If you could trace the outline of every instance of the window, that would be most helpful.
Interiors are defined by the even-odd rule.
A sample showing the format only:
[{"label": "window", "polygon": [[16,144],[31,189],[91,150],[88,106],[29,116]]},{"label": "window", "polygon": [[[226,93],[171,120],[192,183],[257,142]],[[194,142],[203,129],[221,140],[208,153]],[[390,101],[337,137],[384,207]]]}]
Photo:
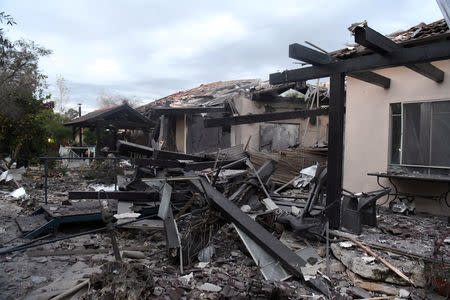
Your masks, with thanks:
[{"label": "window", "polygon": [[450,101],[431,101],[427,102],[407,103],[395,103],[391,104],[391,116],[390,167],[401,167],[408,171],[414,171],[426,174],[433,174],[450,175]]}]

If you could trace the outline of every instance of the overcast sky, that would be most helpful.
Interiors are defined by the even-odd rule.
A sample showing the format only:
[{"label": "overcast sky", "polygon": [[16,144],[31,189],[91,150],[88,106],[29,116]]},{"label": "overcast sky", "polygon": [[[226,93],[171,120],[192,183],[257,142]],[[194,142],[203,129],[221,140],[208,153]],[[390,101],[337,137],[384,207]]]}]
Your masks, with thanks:
[{"label": "overcast sky", "polygon": [[76,103],[82,102],[84,113],[97,107],[96,99],[100,94],[121,95],[137,99],[143,104],[176,92],[214,81],[253,78],[267,80],[269,74],[281,70],[299,67],[288,56],[288,45],[295,42],[302,43],[307,40],[329,51],[338,49],[353,41],[347,28],[352,23],[366,20],[371,27],[384,34],[406,29],[421,22],[428,23],[443,18],[435,0],[365,0],[255,1],[150,1],[146,0],[98,1],[67,0],[41,1],[0,0],[0,10],[12,15],[18,24],[8,29],[7,34],[11,39],[23,38],[32,40],[53,51],[52,55],[41,60],[41,71],[48,76],[49,92],[55,93],[54,86],[56,76],[60,74],[67,80],[70,91],[70,107],[76,107]]}]

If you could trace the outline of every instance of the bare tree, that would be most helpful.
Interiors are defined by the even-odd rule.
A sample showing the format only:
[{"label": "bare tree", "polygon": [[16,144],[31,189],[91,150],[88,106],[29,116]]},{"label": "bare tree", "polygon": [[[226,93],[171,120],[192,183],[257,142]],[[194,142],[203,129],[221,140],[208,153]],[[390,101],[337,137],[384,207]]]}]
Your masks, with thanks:
[{"label": "bare tree", "polygon": [[55,99],[56,107],[59,112],[63,113],[65,109],[65,106],[69,100],[70,95],[70,91],[68,87],[67,88],[66,80],[61,76],[63,75],[59,74],[56,80],[57,96]]},{"label": "bare tree", "polygon": [[97,105],[101,108],[106,108],[119,105],[126,103],[132,107],[134,107],[138,106],[139,102],[136,98],[129,98],[125,96],[121,95],[113,95],[109,94],[104,91],[103,90],[97,98]]}]

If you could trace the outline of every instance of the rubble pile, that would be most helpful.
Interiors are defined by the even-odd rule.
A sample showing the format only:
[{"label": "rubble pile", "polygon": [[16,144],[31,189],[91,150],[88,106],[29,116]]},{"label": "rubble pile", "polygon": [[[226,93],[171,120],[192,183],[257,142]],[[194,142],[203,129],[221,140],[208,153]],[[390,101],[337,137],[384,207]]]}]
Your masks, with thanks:
[{"label": "rubble pile", "polygon": [[[1,298],[64,299],[204,299],[218,298],[303,299],[359,299],[376,297],[410,299],[445,299],[449,290],[448,281],[449,245],[447,220],[433,216],[404,216],[374,204],[386,190],[363,194],[346,193],[340,215],[347,219],[340,230],[330,228],[325,212],[329,209],[326,200],[326,166],[319,163],[290,175],[292,180],[273,180],[273,175],[280,172],[277,156],[261,161],[264,155],[257,156],[258,163],[254,165],[242,146],[214,153],[184,154],[119,141],[117,156],[130,161],[117,178],[118,190],[97,185],[108,183],[104,178],[83,178],[73,170],[53,176],[48,189],[48,203],[43,205],[37,201],[25,205],[5,191],[1,196],[0,228],[4,234],[1,238]],[[42,199],[43,191],[38,169],[32,169],[16,180],[32,199]],[[18,188],[11,180],[3,183],[2,188]],[[355,200],[359,207],[351,206]]]}]

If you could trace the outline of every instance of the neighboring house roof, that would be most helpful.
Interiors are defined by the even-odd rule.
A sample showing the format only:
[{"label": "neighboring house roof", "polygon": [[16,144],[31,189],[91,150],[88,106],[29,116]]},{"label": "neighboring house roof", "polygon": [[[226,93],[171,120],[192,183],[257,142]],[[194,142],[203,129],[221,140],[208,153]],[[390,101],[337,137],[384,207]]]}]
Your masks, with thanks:
[{"label": "neighboring house roof", "polygon": [[260,80],[256,79],[249,79],[245,80],[220,81],[207,84],[203,84],[198,87],[188,90],[175,93],[137,108],[137,110],[145,114],[149,110],[154,107],[201,107],[222,106],[227,100],[231,100],[240,95],[251,92],[249,91],[260,84]]},{"label": "neighboring house roof", "polygon": [[[404,31],[400,31],[386,35],[388,37],[395,42],[403,45],[425,43],[432,40],[450,37],[450,30],[445,20],[443,19],[427,24],[423,23],[423,22]],[[354,44],[346,48],[331,52],[330,55],[341,59],[344,59],[371,53],[372,51],[358,44]],[[348,28],[352,32],[358,26],[367,25],[366,21],[358,24],[353,24]]]},{"label": "neighboring house roof", "polygon": [[[173,108],[208,107],[223,107],[225,103],[230,103],[239,96],[243,96],[255,100],[252,94],[257,94],[259,95],[275,91],[279,94],[291,88],[297,89],[293,83],[273,86],[267,81],[262,81],[258,79],[246,79],[244,80],[220,81],[207,84],[203,84],[198,87],[188,90],[179,92],[154,101],[140,107],[136,109],[146,116],[150,116],[152,108],[168,107]],[[301,88],[301,92],[306,92],[310,86],[305,86]],[[305,96],[305,99],[309,97]]]},{"label": "neighboring house roof", "polygon": [[[64,124],[66,126],[89,127],[97,125],[100,122],[111,122],[111,126],[115,122],[116,127],[123,129],[140,126],[145,127],[150,123],[150,120],[134,109],[125,103],[125,104],[118,105],[106,108],[98,109]],[[124,127],[120,127],[121,124]]]}]

